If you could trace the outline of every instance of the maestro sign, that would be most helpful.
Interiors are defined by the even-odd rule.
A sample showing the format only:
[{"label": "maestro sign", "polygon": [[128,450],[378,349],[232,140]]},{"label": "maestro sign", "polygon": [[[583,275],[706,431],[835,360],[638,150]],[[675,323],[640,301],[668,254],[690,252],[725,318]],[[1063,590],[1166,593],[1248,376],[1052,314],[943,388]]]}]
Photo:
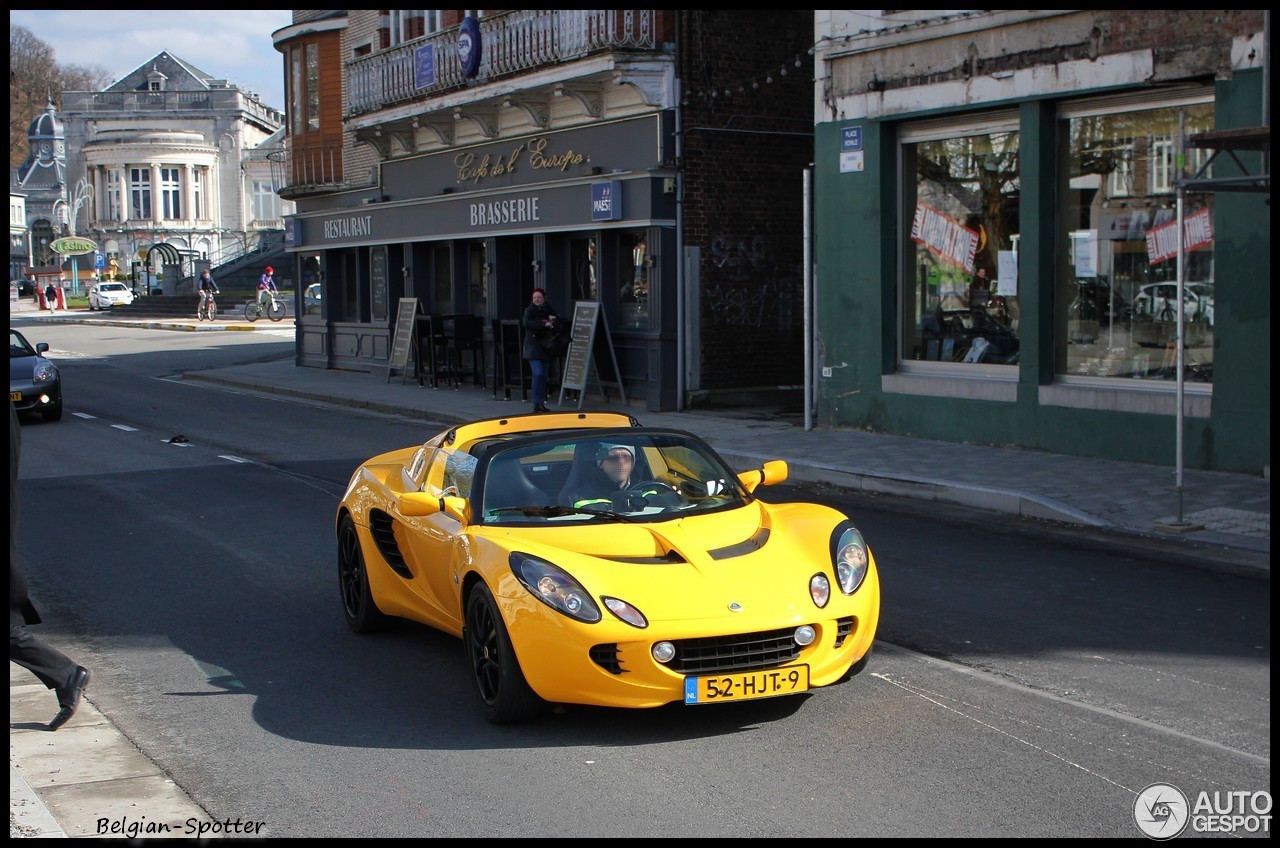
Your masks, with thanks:
[{"label": "maestro sign", "polygon": [[96,252],[97,244],[92,240],[76,237],[65,237],[56,240],[50,245],[50,249],[61,255],[80,255]]}]

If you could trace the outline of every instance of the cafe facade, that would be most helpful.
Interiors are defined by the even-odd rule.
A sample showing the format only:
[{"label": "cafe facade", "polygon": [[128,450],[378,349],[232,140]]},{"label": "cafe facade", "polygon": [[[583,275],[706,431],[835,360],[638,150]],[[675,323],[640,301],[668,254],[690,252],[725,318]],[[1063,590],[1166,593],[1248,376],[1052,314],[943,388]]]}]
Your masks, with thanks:
[{"label": "cafe facade", "polygon": [[[301,366],[366,371],[377,377],[422,370],[423,360],[460,357],[488,388],[507,390],[523,370],[507,327],[519,320],[534,288],[543,288],[560,315],[574,315],[578,304],[590,304],[599,321],[582,399],[606,398],[653,410],[754,403],[763,396],[797,397],[802,374],[803,172],[812,155],[813,129],[810,90],[812,11],[599,10],[294,11],[294,24],[272,34],[285,62],[288,136],[277,157],[282,196],[297,205],[284,230],[299,291],[297,362]],[[411,349],[402,367],[397,327],[404,304],[440,322],[447,349],[450,323],[480,321],[484,344],[451,351]],[[550,386],[554,394],[563,365],[553,361]]]},{"label": "cafe facade", "polygon": [[286,246],[300,261],[302,283],[327,280],[321,309],[299,319],[299,365],[376,371],[388,364],[394,316],[402,299],[413,298],[425,314],[483,316],[489,320],[487,357],[502,357],[492,322],[520,318],[533,288],[542,287],[557,310],[568,318],[576,301],[599,301],[628,394],[657,406],[673,406],[674,383],[660,378],[675,356],[676,303],[662,280],[676,278],[674,175],[668,167],[672,153],[672,113],[664,112],[554,132],[539,133],[381,163],[376,188],[327,196],[321,209],[311,210],[300,200],[298,215],[286,224]]}]

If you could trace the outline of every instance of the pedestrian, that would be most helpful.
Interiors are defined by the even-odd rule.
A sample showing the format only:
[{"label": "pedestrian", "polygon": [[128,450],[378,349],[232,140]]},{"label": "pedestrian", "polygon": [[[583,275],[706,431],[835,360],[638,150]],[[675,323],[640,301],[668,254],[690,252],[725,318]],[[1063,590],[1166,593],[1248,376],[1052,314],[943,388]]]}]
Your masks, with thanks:
[{"label": "pedestrian", "polygon": [[547,338],[555,335],[559,316],[546,298],[545,289],[535,288],[532,293],[530,303],[523,314],[522,323],[524,329],[523,358],[528,360],[532,376],[532,399],[534,412],[550,412],[545,403],[551,355],[545,345]]},{"label": "pedestrian", "polygon": [[53,282],[49,282],[46,287],[45,294],[46,306],[51,314],[55,311],[57,304],[57,300],[58,288]]},{"label": "pedestrian", "polygon": [[265,273],[261,276],[258,288],[258,305],[265,308],[270,301],[270,295],[278,292],[273,279],[273,266],[266,266]]},{"label": "pedestrian", "polygon": [[27,626],[41,623],[41,617],[30,599],[25,578],[17,559],[16,548],[16,531],[18,520],[17,482],[20,451],[20,426],[15,407],[11,403],[11,497],[10,537],[11,541],[10,580],[10,659],[33,673],[46,687],[55,691],[60,709],[46,729],[54,732],[75,714],[90,679],[90,672],[29,631]]}]

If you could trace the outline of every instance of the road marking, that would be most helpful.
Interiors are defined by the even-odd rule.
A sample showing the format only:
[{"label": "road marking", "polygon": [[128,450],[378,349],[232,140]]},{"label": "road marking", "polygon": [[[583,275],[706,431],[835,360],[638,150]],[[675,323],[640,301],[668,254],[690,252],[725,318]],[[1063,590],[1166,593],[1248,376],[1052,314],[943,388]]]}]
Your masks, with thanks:
[{"label": "road marking", "polygon": [[[896,644],[876,640],[875,645],[877,653],[886,648],[885,653],[899,653],[917,658],[925,662],[991,683],[1037,697],[1069,705],[1114,719],[1166,734],[1187,741],[1203,745],[1265,765],[1270,766],[1270,758],[1244,751],[1207,739],[1122,712],[1072,699],[1003,678],[991,673],[952,661],[940,659]],[[872,677],[909,692],[930,702],[935,700],[923,694],[924,690],[913,688],[887,675],[871,672]],[[945,705],[937,704],[980,724],[984,722]]]},{"label": "road marking", "polygon": [[78,412],[74,412],[73,415],[80,418],[88,420],[94,420],[96,417],[92,415]]},{"label": "road marking", "polygon": [[192,443],[186,442],[175,442],[169,439],[161,439],[162,443],[170,444],[171,445],[184,448],[193,447]]},{"label": "road marking", "polygon": [[130,432],[137,432],[137,428],[133,428],[126,425],[118,424],[114,424],[110,426],[123,431]]},{"label": "road marking", "polygon": [[220,458],[233,462],[240,463],[250,463],[253,461],[230,455],[219,455],[219,459]]}]

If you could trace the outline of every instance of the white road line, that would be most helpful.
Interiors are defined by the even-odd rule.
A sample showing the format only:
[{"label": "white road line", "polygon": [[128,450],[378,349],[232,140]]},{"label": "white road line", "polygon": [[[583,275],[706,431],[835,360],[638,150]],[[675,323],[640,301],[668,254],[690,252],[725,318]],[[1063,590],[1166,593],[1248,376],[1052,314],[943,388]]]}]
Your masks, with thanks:
[{"label": "white road line", "polygon": [[186,442],[173,442],[168,439],[161,439],[160,442],[168,444],[178,447],[185,448],[193,447],[192,443]]},{"label": "white road line", "polygon": [[220,458],[233,462],[240,463],[250,463],[253,461],[230,455],[219,455],[219,459]]},{"label": "white road line", "polygon": [[123,431],[130,432],[137,432],[137,428],[133,428],[126,425],[118,424],[114,424],[110,426]]},{"label": "white road line", "polygon": [[86,413],[74,412],[73,415],[80,418],[88,420],[93,420],[97,417]]}]

